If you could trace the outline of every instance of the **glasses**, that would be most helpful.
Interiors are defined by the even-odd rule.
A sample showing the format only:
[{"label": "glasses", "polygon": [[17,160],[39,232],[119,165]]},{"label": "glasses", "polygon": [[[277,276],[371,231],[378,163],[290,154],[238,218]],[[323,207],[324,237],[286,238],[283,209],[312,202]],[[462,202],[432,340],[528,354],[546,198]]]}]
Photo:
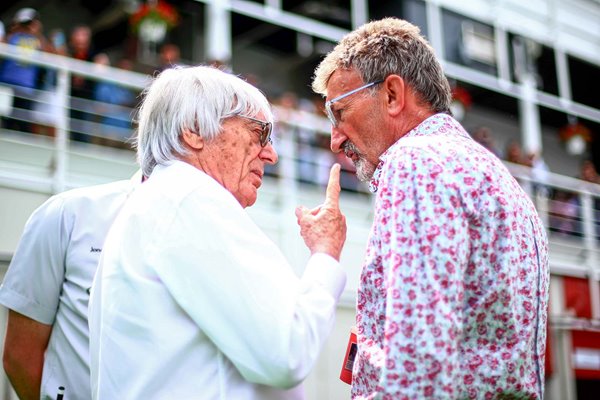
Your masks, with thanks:
[{"label": "glasses", "polygon": [[337,127],[338,122],[333,111],[331,107],[332,104],[342,99],[358,92],[362,90],[383,82],[385,80],[378,80],[373,82],[372,82],[352,90],[333,99],[326,102],[325,104],[325,108],[327,116],[334,127]]},{"label": "glasses", "polygon": [[241,115],[238,115],[239,117],[247,119],[260,125],[261,129],[260,138],[260,145],[265,148],[268,144],[272,144],[271,134],[272,132],[272,123],[259,120],[254,118]]}]

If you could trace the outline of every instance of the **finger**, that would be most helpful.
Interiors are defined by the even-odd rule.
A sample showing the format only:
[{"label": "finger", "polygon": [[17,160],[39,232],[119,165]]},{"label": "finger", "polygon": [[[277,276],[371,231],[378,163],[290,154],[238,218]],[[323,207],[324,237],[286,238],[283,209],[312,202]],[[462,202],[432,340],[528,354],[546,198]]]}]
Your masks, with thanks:
[{"label": "finger", "polygon": [[331,168],[330,173],[329,179],[327,187],[326,192],[325,204],[330,204],[338,206],[339,200],[339,196],[341,188],[340,185],[340,172],[341,168],[340,164],[335,163]]},{"label": "finger", "polygon": [[304,206],[297,206],[295,210],[295,214],[297,218],[298,224],[303,219],[305,214],[306,214],[307,210]]}]

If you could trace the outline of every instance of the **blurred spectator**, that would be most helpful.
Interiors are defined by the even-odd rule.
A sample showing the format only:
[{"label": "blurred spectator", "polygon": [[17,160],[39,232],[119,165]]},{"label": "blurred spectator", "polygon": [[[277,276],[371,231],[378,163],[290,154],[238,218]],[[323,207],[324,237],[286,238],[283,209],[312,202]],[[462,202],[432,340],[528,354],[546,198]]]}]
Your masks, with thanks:
[{"label": "blurred spectator", "polygon": [[68,55],[68,51],[65,34],[62,29],[54,29],[50,31],[49,38],[53,46],[54,50],[56,54],[64,56]]},{"label": "blurred spectator", "polygon": [[[68,50],[71,57],[83,61],[92,61],[95,54],[92,44],[92,40],[91,28],[86,25],[77,25],[72,28],[68,45],[69,46]],[[82,81],[75,79],[75,86],[81,87]]]},{"label": "blurred spectator", "polygon": [[[9,129],[31,132],[31,111],[33,107],[33,101],[38,83],[40,68],[35,65],[12,59],[5,59],[0,67],[0,82],[11,85],[14,91],[12,113],[10,117],[4,120],[4,126]],[[6,43],[19,47],[25,51],[40,50],[53,52],[53,47],[43,35],[43,27],[36,10],[32,8],[21,8],[15,15],[8,35],[6,39]]]},{"label": "blurred spectator", "polygon": [[496,147],[494,138],[493,137],[492,132],[489,128],[484,126],[480,126],[473,131],[471,135],[473,139],[499,158],[501,158],[500,153]]},{"label": "blurred spectator", "polygon": [[[583,215],[582,204],[581,200],[576,194],[559,190],[555,190],[554,197],[550,205],[550,230],[554,232],[580,237],[583,235],[583,225],[582,227]],[[579,179],[596,184],[600,184],[600,177],[595,168],[594,164],[589,160],[585,160],[581,165]],[[594,229],[597,239],[600,239],[600,193],[592,196],[592,217],[594,220]]]},{"label": "blurred spectator", "polygon": [[[526,157],[524,164],[532,168],[531,173],[532,178],[534,182],[546,182],[548,175],[550,171],[547,165],[541,155],[537,153],[529,153]],[[550,197],[550,190],[547,186],[542,183],[533,183],[534,194],[548,198]]]},{"label": "blurred spectator", "polygon": [[549,205],[549,227],[550,231],[561,235],[576,236],[581,236],[581,227],[578,215],[579,213],[579,203],[576,195],[573,193],[555,189],[553,198]]},{"label": "blurred spectator", "polygon": [[[590,183],[600,184],[600,176],[597,171],[594,164],[591,160],[584,160],[581,165],[580,174],[580,179]],[[592,215],[594,219],[594,230],[596,235],[596,239],[600,240],[600,194],[596,193],[592,198]]]},{"label": "blurred spectator", "polygon": [[[232,73],[232,70],[229,62],[219,59],[212,59],[207,62],[207,64],[215,68],[217,68],[225,72]],[[252,74],[246,74],[245,79],[250,84],[254,85],[258,84],[258,78],[256,75]]]},{"label": "blurred spectator", "polygon": [[539,195],[546,197],[549,197],[549,190],[545,185],[537,183],[533,185],[531,181],[545,181],[549,170],[546,163],[540,155],[536,153],[525,154],[519,142],[513,139],[507,143],[505,155],[505,160],[509,162],[525,166],[531,168],[530,174],[531,180],[524,180],[516,179],[530,196]]},{"label": "blurred spectator", "polygon": [[328,144],[323,148],[318,134],[312,129],[305,128],[304,120],[315,113],[316,110],[314,104],[311,100],[303,98],[298,98],[293,92],[284,92],[279,101],[281,105],[287,108],[289,112],[286,120],[295,122],[295,126],[297,146],[297,171],[298,178],[301,182],[320,185],[324,183],[326,185],[329,179],[329,170],[335,158],[328,148]]},{"label": "blurred spectator", "polygon": [[[99,128],[93,140],[95,144],[110,145],[116,147],[124,147],[132,132],[131,117],[131,112],[136,100],[136,95],[133,91],[126,87],[112,82],[104,81],[98,81],[94,88],[93,97],[95,101],[95,113]],[[110,58],[104,53],[100,53],[94,58],[94,62],[100,66],[110,66]],[[127,59],[121,59],[116,67],[126,70],[133,70],[133,63]]]},{"label": "blurred spectator", "polygon": [[[312,103],[314,111],[318,116],[325,118],[326,113],[325,108],[325,102],[324,98],[320,95],[313,93],[310,99]],[[326,147],[329,148],[329,145]]]},{"label": "blurred spectator", "polygon": [[159,54],[159,65],[156,70],[156,74],[157,74],[180,63],[180,51],[179,47],[175,44],[171,43],[165,43],[160,47]]},{"label": "blurred spectator", "polygon": [[[311,154],[310,146],[303,140],[301,140],[298,130],[294,125],[290,124],[293,120],[294,116],[298,111],[298,97],[292,92],[285,92],[273,102],[276,107],[275,111],[277,121],[278,137],[284,137],[286,141],[293,141],[296,146],[296,157],[295,164],[296,178],[301,181],[306,182],[310,179],[311,169],[310,159],[307,159]],[[265,171],[273,175],[277,175],[277,164],[269,167],[265,166]],[[288,152],[286,150],[277,149],[279,151]],[[277,141],[274,145],[277,146]],[[286,173],[286,171],[281,172]]]},{"label": "blurred spectator", "polygon": [[2,21],[0,21],[0,42],[4,42],[5,40],[5,29],[4,25]]},{"label": "blurred spectator", "polygon": [[[93,92],[94,82],[82,76],[72,75],[71,84],[71,139],[77,141],[86,142],[90,142],[90,136],[86,133],[89,129],[86,121],[90,121],[92,117],[89,112],[91,108],[89,102],[93,97]],[[92,44],[92,38],[90,26],[84,25],[76,25],[72,30],[69,38],[68,49],[70,57],[80,60],[91,62],[95,55]]]},{"label": "blurred spectator", "polygon": [[590,160],[584,160],[581,166],[580,175],[580,179],[589,182],[600,184],[600,176],[597,171],[592,161]]},{"label": "blurred spectator", "polygon": [[[62,109],[58,99],[56,90],[57,80],[57,70],[50,68],[41,69],[40,88],[42,91],[38,93],[33,109],[34,111],[34,119],[36,123],[32,128],[35,133],[50,136],[54,136],[59,117]],[[53,29],[49,34],[49,39],[53,46],[55,53],[66,57],[67,53],[66,41],[64,32],[60,29]]]},{"label": "blurred spectator", "polygon": [[505,160],[512,163],[523,165],[530,166],[529,162],[524,155],[520,143],[516,140],[512,139],[507,143],[506,147],[505,156]]},{"label": "blurred spectator", "polygon": [[329,172],[331,167],[335,161],[334,153],[330,151],[329,147],[330,139],[329,135],[317,134],[315,135],[316,141],[315,147],[316,157],[315,161],[316,163],[316,168],[315,181],[321,186],[327,186],[329,176]]}]

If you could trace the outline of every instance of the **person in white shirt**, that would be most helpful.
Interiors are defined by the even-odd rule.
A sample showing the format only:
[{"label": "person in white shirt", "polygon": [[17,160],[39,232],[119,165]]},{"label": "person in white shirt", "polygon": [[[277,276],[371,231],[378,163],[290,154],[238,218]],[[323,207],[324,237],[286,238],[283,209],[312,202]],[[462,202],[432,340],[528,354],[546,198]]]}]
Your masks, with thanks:
[{"label": "person in white shirt", "polygon": [[303,276],[299,279],[277,246],[261,231],[243,209],[255,203],[266,165],[276,163],[277,155],[270,141],[272,114],[269,103],[259,90],[235,76],[211,67],[173,67],[162,72],[146,91],[138,116],[137,150],[139,163],[147,180],[128,200],[108,234],[92,290],[89,310],[92,393],[94,399],[304,399],[301,383],[308,374],[333,326],[336,306],[347,276],[338,263],[346,233],[345,219],[339,209],[339,166],[333,166],[324,204],[314,209],[298,208],[296,214],[304,240],[311,253]]},{"label": "person in white shirt", "polygon": [[55,399],[60,386],[65,388],[64,399],[90,399],[89,354],[87,312],[89,293],[106,234],[117,213],[136,184],[141,181],[141,176],[137,173],[132,179],[101,185],[71,190],[52,197],[34,211],[27,223],[0,290],[0,303],[9,309],[7,329],[3,356],[4,370],[20,399]]}]

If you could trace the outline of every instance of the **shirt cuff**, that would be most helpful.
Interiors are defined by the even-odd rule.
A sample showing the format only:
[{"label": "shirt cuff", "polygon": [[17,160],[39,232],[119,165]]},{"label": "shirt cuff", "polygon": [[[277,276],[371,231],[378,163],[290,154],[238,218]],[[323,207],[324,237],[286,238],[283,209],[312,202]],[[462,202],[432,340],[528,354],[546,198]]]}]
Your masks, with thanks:
[{"label": "shirt cuff", "polygon": [[346,281],[346,272],[342,268],[339,262],[328,254],[322,253],[315,253],[310,257],[303,275],[302,280],[306,282],[315,282],[329,292],[337,302],[339,299],[345,287]]},{"label": "shirt cuff", "polygon": [[23,296],[19,293],[3,285],[0,289],[0,304],[11,310],[43,324],[50,325],[54,324],[55,315],[55,311],[42,306],[38,304],[34,301]]}]

